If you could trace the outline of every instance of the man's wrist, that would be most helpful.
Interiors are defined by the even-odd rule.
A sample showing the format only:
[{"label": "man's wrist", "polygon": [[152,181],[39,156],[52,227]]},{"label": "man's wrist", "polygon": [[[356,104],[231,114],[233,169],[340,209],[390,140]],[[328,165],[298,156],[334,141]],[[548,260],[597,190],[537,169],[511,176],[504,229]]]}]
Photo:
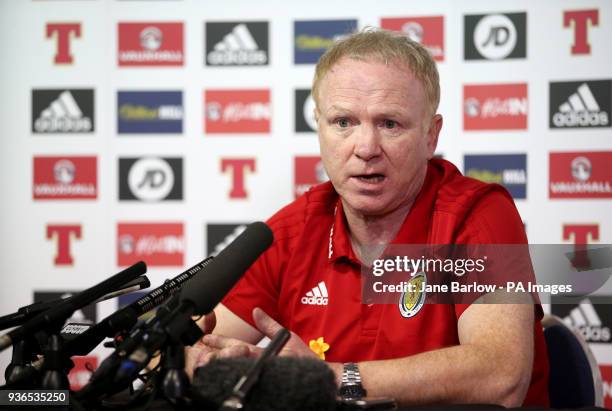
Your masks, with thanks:
[{"label": "man's wrist", "polygon": [[348,362],[343,364],[343,369],[341,383],[338,395],[344,399],[356,400],[367,396],[367,393],[363,387],[359,367],[357,363]]},{"label": "man's wrist", "polygon": [[335,380],[337,388],[340,388],[342,380],[343,368],[343,363],[339,363],[333,362],[334,363],[328,362],[328,365],[334,374],[335,376]]}]

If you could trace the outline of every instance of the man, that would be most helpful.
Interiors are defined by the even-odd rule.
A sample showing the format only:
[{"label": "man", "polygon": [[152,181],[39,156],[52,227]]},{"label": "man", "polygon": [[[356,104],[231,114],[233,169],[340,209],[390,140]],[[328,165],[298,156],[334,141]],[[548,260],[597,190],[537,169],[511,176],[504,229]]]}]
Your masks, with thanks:
[{"label": "man", "polygon": [[[360,267],[376,257],[370,251],[372,245],[405,244],[501,244],[526,242],[522,222],[508,194],[502,188],[463,177],[450,162],[432,159],[442,125],[442,116],[436,113],[439,101],[439,80],[435,63],[423,47],[401,35],[383,31],[364,31],[345,38],[326,52],[317,65],[313,86],[321,156],[331,182],[317,186],[272,217],[268,223],[276,236],[273,246],[263,254],[215,311],[217,324],[213,335],[208,335],[188,353],[188,369],[218,357],[257,355],[259,349],[254,346],[263,336],[271,336],[281,325],[292,331],[292,337],[281,354],[318,357],[328,362],[340,386],[344,378],[361,385],[369,397],[393,397],[401,404],[452,402],[498,403],[506,406],[547,405],[547,375],[546,352],[540,324],[541,307],[530,304],[426,304],[403,311],[395,304],[364,304],[361,300]],[[208,316],[207,333],[214,319]]]}]

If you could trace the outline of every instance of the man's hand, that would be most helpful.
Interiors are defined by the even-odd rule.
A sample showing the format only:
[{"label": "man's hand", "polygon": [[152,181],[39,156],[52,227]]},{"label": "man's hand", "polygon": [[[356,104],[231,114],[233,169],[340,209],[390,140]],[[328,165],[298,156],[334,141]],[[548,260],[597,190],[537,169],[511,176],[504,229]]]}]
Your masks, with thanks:
[{"label": "man's hand", "polygon": [[[199,358],[208,352],[209,348],[204,345],[201,339],[190,347],[185,347],[185,369],[190,379],[192,379],[194,369],[196,369]],[[205,334],[210,334],[216,326],[216,316],[214,311],[209,314],[199,319],[197,323]]]},{"label": "man's hand", "polygon": [[[252,344],[247,343],[241,340],[220,335],[206,334],[198,344],[202,345],[201,352],[196,361],[195,367],[201,366],[216,358],[245,357],[258,357],[263,349]],[[283,327],[261,309],[256,307],[253,311],[253,319],[257,329],[265,336],[271,338]],[[309,357],[318,358],[296,334],[292,332],[288,341],[278,355],[286,356]]]}]

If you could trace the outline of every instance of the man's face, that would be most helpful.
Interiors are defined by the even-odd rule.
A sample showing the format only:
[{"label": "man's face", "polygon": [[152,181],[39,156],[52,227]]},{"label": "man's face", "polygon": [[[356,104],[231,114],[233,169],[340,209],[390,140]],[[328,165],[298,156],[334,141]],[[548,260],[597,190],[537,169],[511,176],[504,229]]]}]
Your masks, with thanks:
[{"label": "man's face", "polygon": [[421,187],[427,168],[427,160],[433,156],[442,122],[441,116],[437,115],[432,119],[422,84],[405,65],[384,64],[376,61],[362,61],[345,58],[334,65],[321,81],[316,112],[321,155],[327,174],[349,211],[365,216],[382,216],[403,207],[410,207]]}]

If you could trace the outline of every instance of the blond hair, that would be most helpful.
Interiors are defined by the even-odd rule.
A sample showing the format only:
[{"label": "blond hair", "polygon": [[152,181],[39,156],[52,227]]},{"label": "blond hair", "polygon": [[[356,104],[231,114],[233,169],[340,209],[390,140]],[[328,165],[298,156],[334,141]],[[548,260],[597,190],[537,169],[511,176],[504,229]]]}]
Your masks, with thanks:
[{"label": "blond hair", "polygon": [[333,66],[345,57],[358,60],[375,60],[386,64],[393,63],[406,64],[423,86],[431,111],[431,115],[435,114],[439,104],[440,94],[439,76],[436,65],[428,50],[417,42],[410,39],[402,33],[379,29],[367,28],[361,31],[353,34],[337,42],[323,54],[316,66],[312,89],[313,99],[318,102],[320,83]]}]

